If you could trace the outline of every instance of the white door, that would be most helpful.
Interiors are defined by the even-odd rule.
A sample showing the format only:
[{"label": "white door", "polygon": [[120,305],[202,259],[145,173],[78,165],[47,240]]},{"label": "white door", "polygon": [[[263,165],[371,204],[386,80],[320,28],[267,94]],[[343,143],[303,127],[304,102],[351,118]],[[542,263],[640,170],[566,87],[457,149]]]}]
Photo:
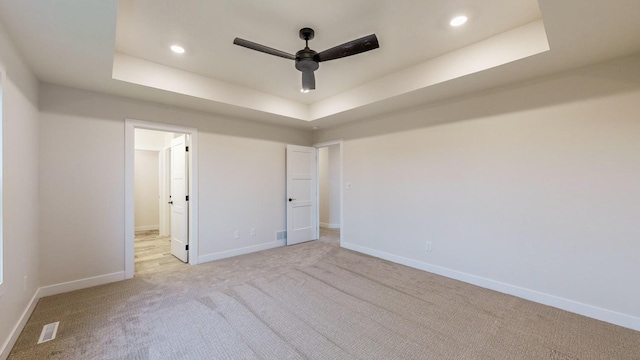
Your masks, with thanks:
[{"label": "white door", "polygon": [[171,253],[183,262],[188,262],[188,204],[187,200],[188,192],[188,180],[186,142],[186,135],[182,135],[171,140],[171,218],[170,222],[171,242]]},{"label": "white door", "polygon": [[317,232],[317,197],[316,193],[317,185],[317,152],[316,148],[291,145],[287,145],[286,151],[287,203],[287,245],[291,245],[307,241],[318,239]]}]

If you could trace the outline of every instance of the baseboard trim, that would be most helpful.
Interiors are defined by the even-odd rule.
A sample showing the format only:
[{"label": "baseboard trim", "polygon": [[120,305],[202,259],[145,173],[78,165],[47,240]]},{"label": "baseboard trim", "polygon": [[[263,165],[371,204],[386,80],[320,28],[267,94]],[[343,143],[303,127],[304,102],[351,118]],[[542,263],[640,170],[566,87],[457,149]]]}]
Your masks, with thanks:
[{"label": "baseboard trim", "polygon": [[198,264],[222,259],[251,253],[270,249],[286,245],[286,240],[277,240],[269,243],[250,246],[242,248],[225,251],[201,256],[198,257]]},{"label": "baseboard trim", "polygon": [[159,225],[147,225],[145,226],[136,226],[134,229],[134,231],[144,231],[159,230]]},{"label": "baseboard trim", "polygon": [[97,276],[63,283],[40,287],[39,292],[40,297],[50,296],[100,285],[118,281],[125,280],[125,272],[123,271]]},{"label": "baseboard trim", "polygon": [[338,229],[340,228],[340,224],[322,223],[320,223],[320,227],[324,228],[333,229]]},{"label": "baseboard trim", "polygon": [[552,295],[481,277],[411,259],[347,242],[343,242],[341,246],[347,249],[407,266],[457,280],[531,301],[599,320],[634,330],[640,331],[640,318],[606,309],[601,308]]},{"label": "baseboard trim", "polygon": [[40,289],[35,291],[35,292],[28,305],[22,314],[19,320],[12,330],[8,338],[3,345],[0,352],[0,360],[6,360],[10,353],[18,338],[25,326],[27,322],[34,310],[37,303],[40,298]]}]

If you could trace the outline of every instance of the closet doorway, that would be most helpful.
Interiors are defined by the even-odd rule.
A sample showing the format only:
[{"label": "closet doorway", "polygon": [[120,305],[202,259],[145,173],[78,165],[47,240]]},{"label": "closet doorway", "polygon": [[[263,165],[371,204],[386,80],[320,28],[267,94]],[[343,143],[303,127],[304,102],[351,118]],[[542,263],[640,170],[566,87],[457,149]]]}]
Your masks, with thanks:
[{"label": "closet doorway", "polygon": [[341,242],[342,236],[343,218],[342,214],[343,208],[343,194],[342,173],[343,169],[342,162],[342,141],[334,141],[314,145],[318,152],[318,211],[319,237],[326,241],[337,242]]}]

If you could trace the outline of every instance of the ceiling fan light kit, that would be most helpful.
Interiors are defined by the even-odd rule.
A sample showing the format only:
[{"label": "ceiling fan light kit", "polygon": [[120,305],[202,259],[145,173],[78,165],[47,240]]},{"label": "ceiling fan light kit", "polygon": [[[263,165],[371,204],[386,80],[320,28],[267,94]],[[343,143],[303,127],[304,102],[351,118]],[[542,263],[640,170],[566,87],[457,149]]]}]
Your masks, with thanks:
[{"label": "ceiling fan light kit", "polygon": [[272,55],[295,61],[295,65],[296,69],[302,72],[302,85],[301,92],[305,93],[316,88],[314,71],[318,69],[320,62],[332,60],[350,56],[375,49],[379,47],[379,43],[375,33],[334,47],[318,53],[308,47],[308,41],[313,39],[315,35],[314,29],[308,28],[304,28],[299,31],[300,38],[305,41],[305,48],[299,51],[294,55],[240,38],[235,38],[233,43],[240,46]]}]

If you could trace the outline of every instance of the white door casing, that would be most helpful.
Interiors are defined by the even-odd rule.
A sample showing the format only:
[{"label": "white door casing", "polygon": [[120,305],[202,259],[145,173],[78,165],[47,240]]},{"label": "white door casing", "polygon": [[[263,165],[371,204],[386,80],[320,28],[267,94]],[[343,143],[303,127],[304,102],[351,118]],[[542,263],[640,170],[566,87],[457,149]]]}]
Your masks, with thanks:
[{"label": "white door casing", "polygon": [[188,191],[186,139],[186,135],[181,135],[171,140],[171,224],[170,228],[171,236],[171,253],[183,262],[188,262],[188,253],[187,249],[188,241],[188,203],[187,201]]},{"label": "white door casing", "polygon": [[139,128],[166,132],[188,134],[189,138],[188,177],[189,199],[188,203],[189,213],[188,224],[189,264],[194,265],[199,262],[198,245],[199,224],[198,207],[198,129],[184,126],[125,118],[125,143],[125,162],[124,170],[125,174],[124,195],[124,275],[122,279],[129,279],[134,277],[135,269],[134,242],[134,230],[135,226],[134,215],[134,165],[135,143],[135,130]]},{"label": "white door casing", "polygon": [[313,147],[307,147],[292,145],[287,145],[286,149],[287,225],[287,245],[292,245],[312,240],[318,239],[317,212],[317,149]]}]

